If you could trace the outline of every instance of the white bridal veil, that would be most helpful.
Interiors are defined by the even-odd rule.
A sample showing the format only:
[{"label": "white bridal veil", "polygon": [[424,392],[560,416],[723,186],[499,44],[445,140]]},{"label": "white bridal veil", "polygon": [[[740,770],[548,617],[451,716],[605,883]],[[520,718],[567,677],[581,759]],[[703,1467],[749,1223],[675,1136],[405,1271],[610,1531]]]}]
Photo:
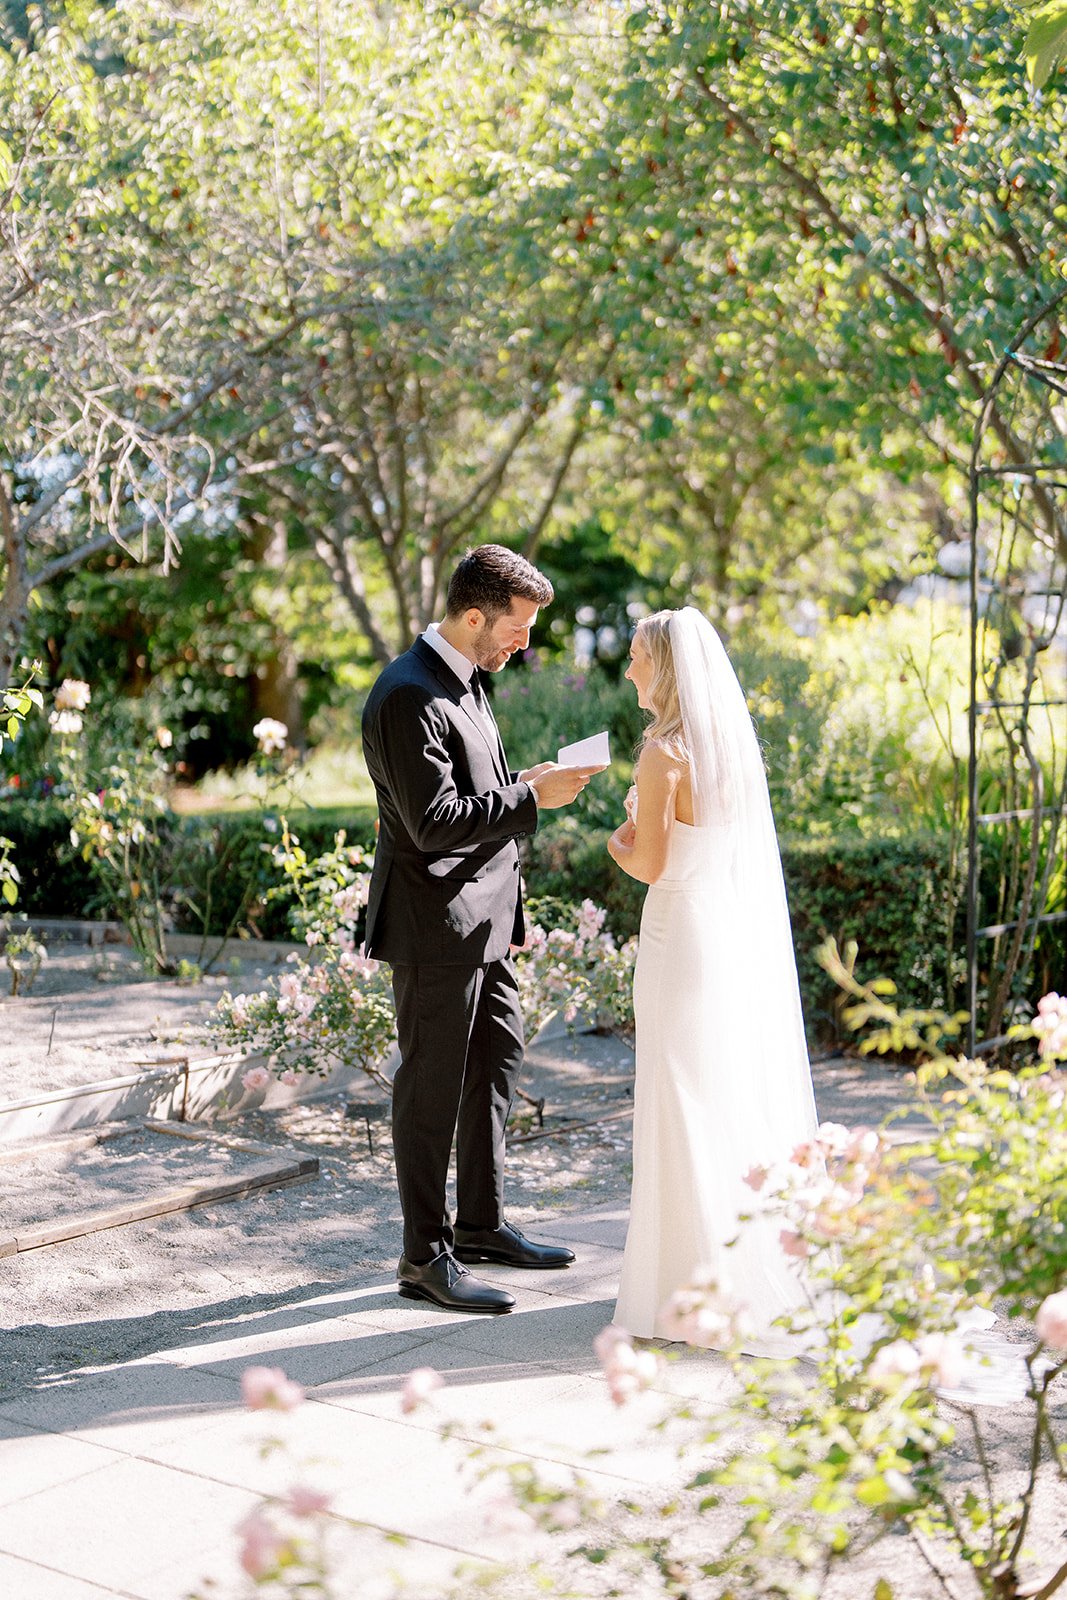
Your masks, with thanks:
[{"label": "white bridal veil", "polygon": [[695,816],[710,895],[707,945],[716,971],[709,971],[702,1043],[709,1059],[708,1089],[735,1131],[738,1159],[768,1166],[787,1157],[796,1144],[813,1136],[817,1119],[806,1046],[793,943],[777,838],[761,751],[742,689],[715,629],[697,609],[688,606],[671,615],[669,632],[694,797]]}]

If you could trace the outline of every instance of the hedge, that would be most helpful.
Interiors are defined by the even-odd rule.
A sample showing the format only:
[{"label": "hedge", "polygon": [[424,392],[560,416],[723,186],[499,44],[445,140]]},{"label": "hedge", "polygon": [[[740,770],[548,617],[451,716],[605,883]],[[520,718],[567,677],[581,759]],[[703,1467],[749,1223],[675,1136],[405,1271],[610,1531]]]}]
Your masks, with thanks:
[{"label": "hedge", "polygon": [[[277,813],[241,812],[171,817],[168,829],[169,877],[174,889],[171,912],[177,932],[202,932],[207,909],[206,932],[220,934],[227,930],[251,883],[254,890],[242,924],[255,936],[273,940],[289,937],[287,908],[283,901],[267,901],[267,891],[282,879],[265,848],[278,841],[280,824]],[[42,801],[0,803],[0,833],[14,842],[13,859],[22,880],[16,910],[41,916],[104,919],[113,913],[95,881],[89,864],[70,846],[70,823],[58,804]],[[371,807],[294,812],[289,824],[311,857],[331,849],[338,829],[344,829],[351,843],[372,846],[377,812]]]},{"label": "hedge", "polygon": [[[939,835],[864,838],[851,835],[837,838],[782,838],[781,847],[806,1016],[813,1039],[823,1043],[838,1041],[837,992],[815,960],[815,951],[826,935],[859,943],[859,975],[891,977],[905,1003],[939,1006],[960,1005],[963,938],[961,904],[949,916],[949,839]],[[278,839],[279,816],[262,812],[173,817],[169,836],[176,930],[201,932],[203,918],[191,909],[210,905],[207,932],[224,933],[251,880],[254,891],[243,923],[249,932],[262,938],[285,938],[289,933],[286,903],[266,897],[279,878],[264,847]],[[575,902],[587,898],[606,909],[608,926],[622,940],[637,932],[645,888],[616,869],[605,851],[607,831],[583,828],[567,819],[551,821],[522,847],[527,895]],[[87,864],[70,847],[68,821],[54,801],[8,802],[0,805],[0,833],[15,841],[14,858],[22,879],[17,909],[31,914],[74,917],[108,916]],[[374,844],[374,807],[299,812],[289,820],[311,857],[330,848],[341,827],[353,844]]]},{"label": "hedge", "polygon": [[[948,983],[950,969],[958,983],[962,970],[963,931],[959,913],[950,918],[946,888],[949,878],[949,840],[940,835],[898,837],[782,838],[780,843],[806,1018],[812,1036],[825,1043],[840,1040],[836,989],[814,958],[819,944],[830,934],[843,946],[851,938],[859,944],[857,970],[863,978],[889,977],[897,984],[903,1002],[941,1007],[953,1002]],[[608,924],[618,939],[637,933],[645,887],[619,872],[605,851],[607,833],[579,832],[564,823],[547,829],[530,842],[526,872],[528,891],[571,899],[589,898],[606,908]]]}]

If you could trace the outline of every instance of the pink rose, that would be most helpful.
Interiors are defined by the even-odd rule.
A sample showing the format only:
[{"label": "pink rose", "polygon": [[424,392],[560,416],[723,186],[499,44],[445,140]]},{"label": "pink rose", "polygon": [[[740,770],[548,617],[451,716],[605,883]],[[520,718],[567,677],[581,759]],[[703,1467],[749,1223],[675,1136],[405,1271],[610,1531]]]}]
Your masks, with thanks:
[{"label": "pink rose", "polygon": [[790,1229],[782,1229],[779,1233],[779,1242],[784,1253],[788,1256],[799,1259],[806,1257],[810,1254],[810,1246],[807,1240],[800,1234]]},{"label": "pink rose", "polygon": [[944,1388],[953,1388],[958,1386],[963,1377],[964,1361],[963,1351],[958,1341],[949,1335],[942,1333],[931,1333],[921,1337],[917,1344],[917,1350],[922,1367],[929,1375],[933,1383]]},{"label": "pink rose", "polygon": [[244,1087],[251,1091],[257,1091],[264,1088],[270,1083],[271,1075],[265,1066],[256,1066],[247,1070],[243,1075],[241,1080]]},{"label": "pink rose", "polygon": [[303,1389],[287,1377],[282,1369],[255,1366],[244,1369],[241,1376],[242,1399],[249,1410],[271,1409],[291,1411],[301,1404],[305,1398]]},{"label": "pink rose", "polygon": [[636,1350],[628,1333],[615,1325],[609,1325],[594,1339],[594,1349],[601,1363],[613,1402],[621,1407],[634,1394],[649,1387],[659,1372],[660,1360],[656,1352],[649,1350]]},{"label": "pink rose", "polygon": [[744,1174],[743,1182],[753,1190],[759,1192],[765,1185],[769,1175],[769,1169],[761,1165],[754,1165]]},{"label": "pink rose", "polygon": [[922,1364],[919,1352],[914,1345],[902,1338],[880,1347],[866,1371],[867,1380],[876,1387],[889,1391],[897,1388],[900,1384],[916,1377]]},{"label": "pink rose", "polygon": [[845,1159],[851,1162],[867,1162],[878,1153],[881,1142],[880,1136],[876,1130],[862,1126],[854,1129],[844,1152]]},{"label": "pink rose", "polygon": [[804,1168],[810,1167],[816,1163],[819,1153],[814,1143],[805,1141],[797,1145],[792,1152],[789,1159],[792,1164]]},{"label": "pink rose", "polygon": [[236,1527],[242,1543],[239,1559],[240,1565],[247,1574],[257,1581],[275,1571],[287,1547],[287,1542],[259,1510],[253,1512]]},{"label": "pink rose", "polygon": [[405,1381],[401,1391],[401,1410],[406,1414],[413,1412],[423,1404],[429,1402],[434,1392],[442,1387],[444,1380],[434,1368],[424,1366],[412,1370]]},{"label": "pink rose", "polygon": [[279,1074],[279,1082],[286,1086],[294,1086],[300,1083],[300,1074],[290,1067]]},{"label": "pink rose", "polygon": [[1033,1032],[1040,1039],[1039,1052],[1043,1059],[1057,1059],[1067,1056],[1067,996],[1062,997],[1053,990],[1041,998],[1038,1003],[1037,1012],[1032,1025]]},{"label": "pink rose", "polygon": [[299,1518],[309,1518],[327,1510],[333,1497],[328,1493],[315,1490],[305,1485],[298,1484],[291,1488],[285,1502],[286,1509]]},{"label": "pink rose", "polygon": [[1047,1297],[1039,1308],[1035,1321],[1038,1336],[1044,1344],[1055,1350],[1067,1351],[1067,1290],[1062,1290]]},{"label": "pink rose", "polygon": [[486,1501],[483,1510],[485,1521],[495,1533],[519,1536],[531,1534],[536,1531],[537,1525],[535,1519],[518,1505],[509,1489],[504,1489]]},{"label": "pink rose", "polygon": [[832,1155],[839,1155],[847,1148],[851,1137],[850,1130],[842,1124],[827,1121],[821,1123],[817,1131],[817,1140],[819,1144],[826,1153]]}]

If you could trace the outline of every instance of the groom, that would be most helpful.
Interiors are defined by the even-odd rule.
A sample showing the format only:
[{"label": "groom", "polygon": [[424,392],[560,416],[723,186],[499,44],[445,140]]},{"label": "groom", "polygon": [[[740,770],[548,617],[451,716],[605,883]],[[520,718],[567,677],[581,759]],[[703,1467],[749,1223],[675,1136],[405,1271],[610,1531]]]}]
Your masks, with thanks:
[{"label": "groom", "polygon": [[[503,1215],[504,1130],[525,1046],[511,949],[524,941],[517,838],[536,832],[539,812],[571,803],[596,769],[567,768],[548,761],[523,772],[510,772],[480,674],[500,672],[512,654],[525,649],[539,609],[554,598],[551,583],[520,555],[492,544],[470,550],[459,563],[448,586],[445,616],[381,673],[368,698],[362,720],[363,749],[379,804],[380,828],[367,912],[366,954],[392,964],[401,1062],[393,1084],[393,1133],[397,1177],[404,1220],[404,1252],[398,1267],[399,1294],[463,1312],[506,1312],[515,1304],[512,1295],[473,1276],[464,1263],[490,1262],[529,1268],[563,1268],[574,1259],[571,1250],[527,1240]],[[457,1219],[454,1229],[447,1213],[446,1184],[453,1134],[457,1145]]]}]

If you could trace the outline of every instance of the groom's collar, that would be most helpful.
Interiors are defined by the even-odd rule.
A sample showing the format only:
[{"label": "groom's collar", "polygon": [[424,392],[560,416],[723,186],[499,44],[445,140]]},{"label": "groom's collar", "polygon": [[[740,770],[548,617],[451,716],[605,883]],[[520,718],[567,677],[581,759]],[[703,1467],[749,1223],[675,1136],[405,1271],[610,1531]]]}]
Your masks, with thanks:
[{"label": "groom's collar", "polygon": [[470,687],[476,667],[470,659],[448,642],[440,632],[437,623],[430,623],[420,637],[429,647],[435,651],[465,686]]}]

